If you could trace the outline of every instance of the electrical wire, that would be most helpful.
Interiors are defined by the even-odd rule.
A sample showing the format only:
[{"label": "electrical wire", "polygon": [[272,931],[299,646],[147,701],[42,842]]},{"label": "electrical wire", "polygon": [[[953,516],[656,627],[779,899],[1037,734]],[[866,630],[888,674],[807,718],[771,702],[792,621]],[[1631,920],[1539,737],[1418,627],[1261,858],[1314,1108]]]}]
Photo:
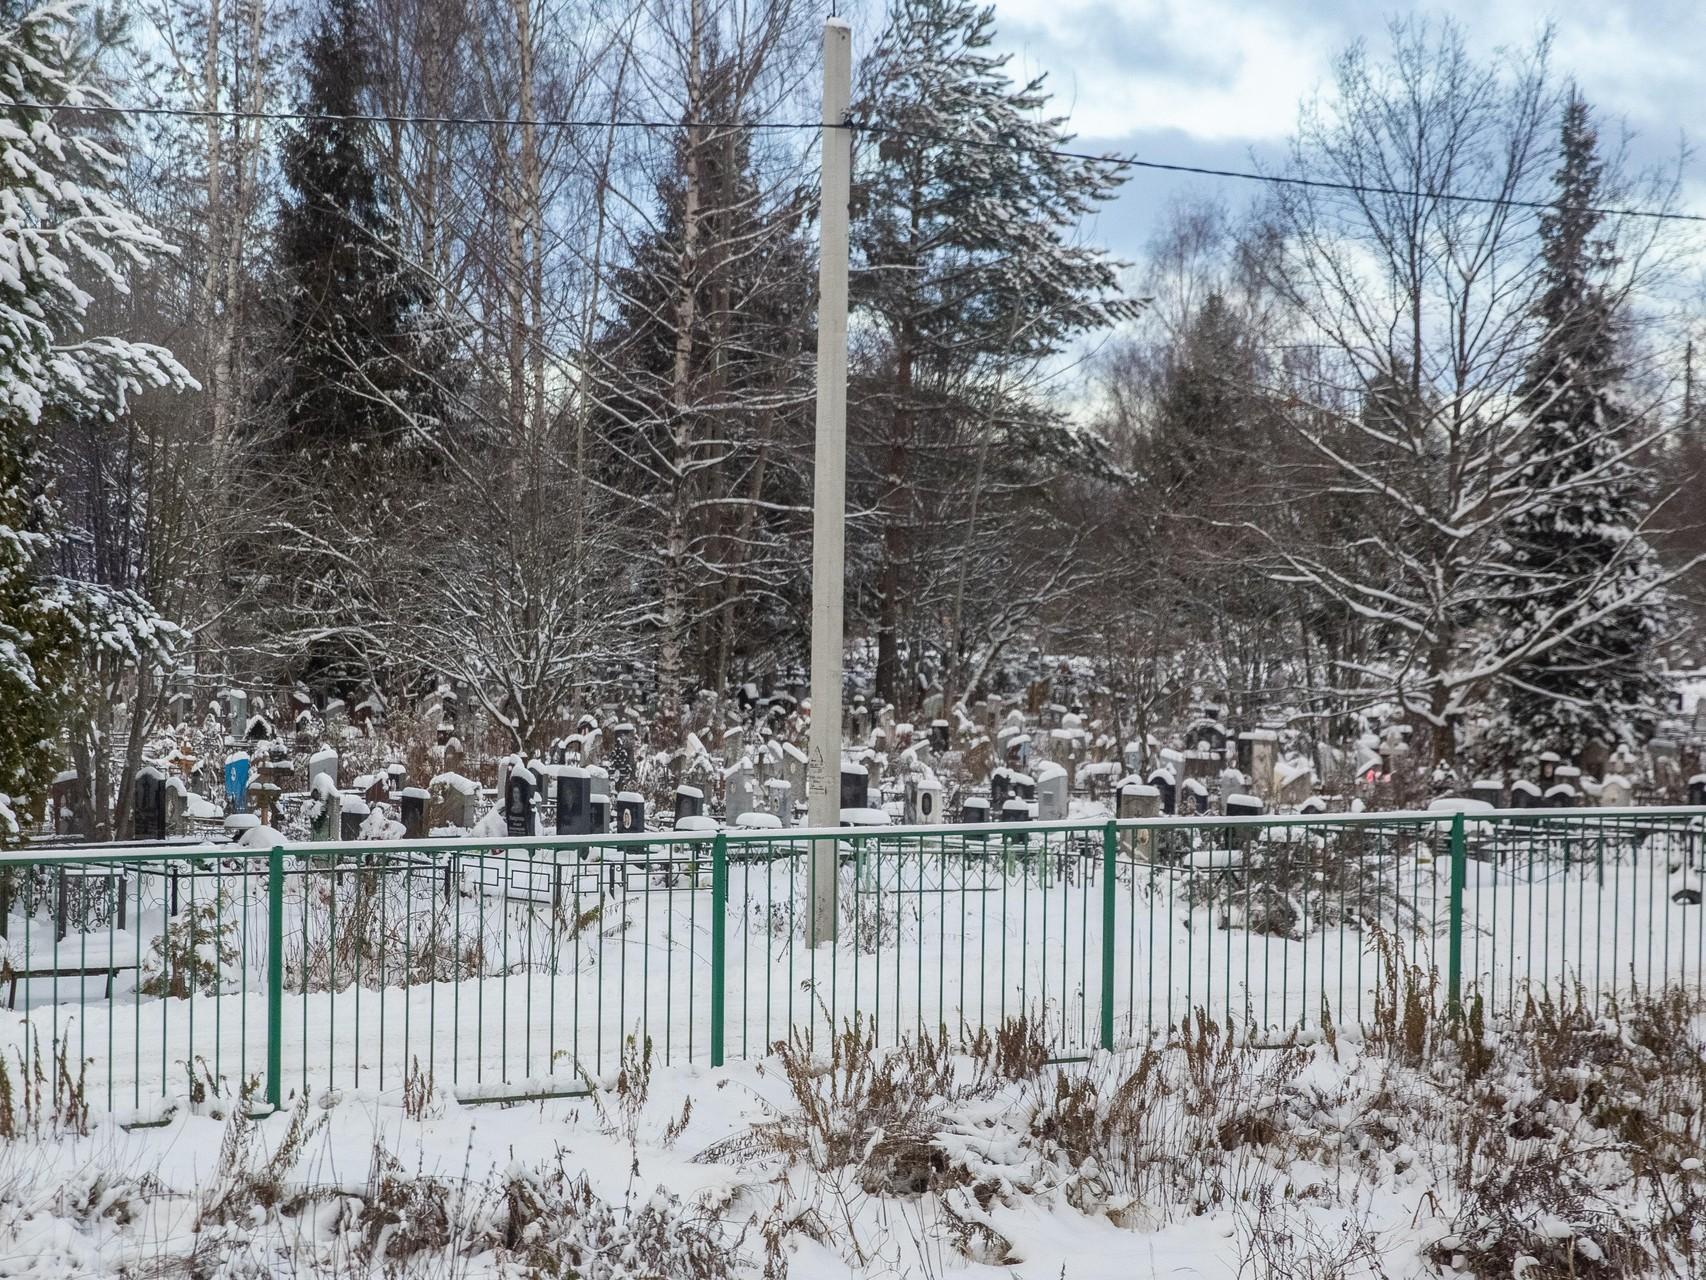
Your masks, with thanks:
[{"label": "electrical wire", "polygon": [[439,116],[392,113],[335,113],[289,110],[212,109],[103,103],[63,104],[10,100],[0,102],[0,108],[131,116],[307,123],[311,122],[492,128],[684,130],[813,131],[828,127],[944,145],[1007,151],[1099,164],[1118,169],[1137,169],[1348,193],[1542,211],[1587,213],[1607,217],[1706,223],[1706,214],[1619,206],[1574,206],[1547,201],[1392,186],[1148,160],[1134,157],[1019,144],[853,121],[827,126],[819,122],[654,120],[634,118],[594,119]]}]

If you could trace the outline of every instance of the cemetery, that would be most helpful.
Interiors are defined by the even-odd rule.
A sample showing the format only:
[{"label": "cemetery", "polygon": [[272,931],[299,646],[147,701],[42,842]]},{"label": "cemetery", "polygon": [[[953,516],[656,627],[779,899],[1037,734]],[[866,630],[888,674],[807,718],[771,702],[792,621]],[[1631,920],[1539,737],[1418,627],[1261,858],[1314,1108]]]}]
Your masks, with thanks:
[{"label": "cemetery", "polygon": [[[785,685],[765,696],[754,686],[665,749],[635,707],[599,707],[527,755],[468,746],[491,741],[446,684],[409,714],[225,689],[200,721],[154,739],[134,780],[135,840],[101,845],[83,840],[61,778],[30,853],[6,856],[6,1045],[81,1064],[92,1096],[119,1114],[148,1116],[189,1091],[256,1079],[276,1106],[306,1088],[393,1088],[423,1069],[465,1099],[579,1092],[615,1069],[630,1037],[649,1037],[663,1062],[714,1063],[761,1054],[802,1027],[828,1030],[857,1013],[886,1044],[937,1026],[970,1032],[1025,1013],[1061,1055],[1144,1040],[1201,1008],[1258,1036],[1370,1017],[1394,971],[1435,973],[1450,1001],[1518,1009],[1530,992],[1579,982],[1596,996],[1700,975],[1706,944],[1706,775],[1699,766],[1706,707],[1683,706],[1645,753],[1576,764],[1544,749],[1515,777],[1459,781],[1406,777],[1406,726],[1370,726],[1353,742],[1315,747],[1280,722],[1232,732],[1213,703],[1198,704],[1176,732],[1123,742],[1104,703],[992,698],[918,727],[856,697],[843,722],[839,833],[806,826],[808,700]],[[431,723],[430,742],[393,735]]]}]

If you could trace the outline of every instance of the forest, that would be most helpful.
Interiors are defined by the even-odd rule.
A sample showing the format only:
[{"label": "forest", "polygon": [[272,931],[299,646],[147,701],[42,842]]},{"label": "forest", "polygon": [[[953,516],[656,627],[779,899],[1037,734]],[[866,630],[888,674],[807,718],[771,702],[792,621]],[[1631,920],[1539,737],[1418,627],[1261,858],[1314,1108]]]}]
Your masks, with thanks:
[{"label": "forest", "polygon": [[[809,644],[820,11],[791,0],[302,0],[137,0],[121,7],[0,5],[0,623],[0,790],[20,812],[73,770],[107,833],[128,831],[131,781],[162,732],[233,686],[400,710],[454,689],[496,751],[536,751],[600,708],[669,746],[743,691],[801,691]],[[1335,743],[1401,720],[1424,761],[1475,777],[1554,751],[1569,759],[1643,746],[1706,662],[1697,626],[1706,572],[1706,347],[1702,347],[1701,218],[1681,202],[1687,152],[1665,167],[1636,162],[1620,122],[1584,98],[1542,35],[1524,49],[1484,51],[1447,21],[1400,19],[1383,43],[1348,47],[1298,115],[1284,163],[1257,182],[1182,182],[1135,262],[1098,247],[1093,221],[1124,183],[1156,176],[1079,148],[1048,82],[1018,75],[987,7],[968,0],[895,0],[855,14],[848,520],[848,689],[903,720],[1049,684],[1109,708],[1114,740],[1169,734],[1206,703],[1237,728],[1275,720]]]}]

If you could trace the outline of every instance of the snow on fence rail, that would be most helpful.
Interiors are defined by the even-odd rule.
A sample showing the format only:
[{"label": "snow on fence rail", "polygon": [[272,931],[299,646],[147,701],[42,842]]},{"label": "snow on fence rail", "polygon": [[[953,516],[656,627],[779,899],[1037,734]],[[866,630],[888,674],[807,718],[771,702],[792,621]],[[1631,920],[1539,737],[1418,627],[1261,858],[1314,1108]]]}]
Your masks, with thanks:
[{"label": "snow on fence rail", "polygon": [[[966,1035],[1022,1013],[1041,1021],[1060,1057],[1143,1039],[1177,1025],[1196,1008],[1253,1036],[1278,1037],[1330,1020],[1350,1032],[1406,981],[1423,984],[1448,1006],[1479,998],[1496,1012],[1543,988],[1603,1000],[1620,990],[1701,979],[1706,913],[1700,902],[1706,808],[1658,808],[1145,820],[824,831],[774,831],[278,846],[113,846],[0,856],[7,957],[0,969],[0,1062],[83,1076],[91,1103],[142,1116],[174,1100],[254,1087],[276,1106],[300,1090],[398,1090],[412,1074],[469,1098],[576,1092],[615,1074],[625,1040],[647,1038],[663,1060],[715,1064],[860,1018],[888,1043],[925,1028]],[[835,843],[838,941],[811,946],[812,849]]]}]

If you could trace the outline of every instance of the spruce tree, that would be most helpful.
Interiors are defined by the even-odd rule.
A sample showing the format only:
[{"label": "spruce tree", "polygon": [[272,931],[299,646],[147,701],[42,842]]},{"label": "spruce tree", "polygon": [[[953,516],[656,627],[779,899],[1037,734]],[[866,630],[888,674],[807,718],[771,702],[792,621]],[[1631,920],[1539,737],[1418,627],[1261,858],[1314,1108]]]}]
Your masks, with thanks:
[{"label": "spruce tree", "polygon": [[311,633],[291,676],[353,689],[369,681],[376,660],[370,632],[353,609],[365,592],[365,569],[378,570],[378,548],[399,530],[411,483],[430,468],[430,439],[440,419],[434,386],[423,372],[422,297],[399,250],[398,226],[373,157],[372,125],[348,117],[361,114],[373,74],[358,0],[329,0],[304,48],[304,110],[314,116],[286,134],[280,164],[286,187],[276,230],[279,325],[276,355],[281,376],[271,389],[279,419],[265,449],[271,498],[279,507],[286,564],[277,566],[275,603],[282,607],[281,634]]},{"label": "spruce tree", "polygon": [[[1071,141],[1060,118],[1043,115],[1050,99],[1041,77],[1016,85],[1006,72],[1007,57],[993,52],[994,8],[966,0],[898,0],[871,56],[854,115],[859,133],[855,175],[853,305],[874,327],[887,371],[859,414],[875,438],[865,446],[881,531],[877,576],[877,690],[884,698],[899,698],[904,565],[912,553],[912,529],[931,518],[913,472],[936,434],[955,429],[953,403],[968,385],[1003,383],[1084,331],[1133,315],[1137,306],[1119,292],[1118,265],[1104,251],[1074,242],[1079,221],[1112,196],[1121,179],[1116,165],[1061,155]],[[1043,446],[1059,431],[1057,419],[1040,412],[1013,419],[1004,444],[1016,451]]]},{"label": "spruce tree", "polygon": [[[1662,691],[1656,660],[1667,608],[1662,592],[1649,589],[1658,570],[1640,528],[1650,505],[1649,476],[1626,456],[1637,428],[1619,388],[1623,373],[1621,309],[1604,284],[1617,260],[1612,242],[1602,234],[1603,174],[1589,108],[1574,92],[1564,107],[1555,201],[1540,219],[1542,287],[1533,309],[1541,334],[1520,388],[1523,428],[1518,438],[1514,481],[1536,496],[1506,528],[1505,583],[1493,615],[1508,651],[1536,644],[1544,646],[1505,677],[1504,737],[1508,754],[1549,749],[1577,755],[1594,739],[1610,746],[1630,737]],[[1615,607],[1589,622],[1608,603]]]},{"label": "spruce tree", "polygon": [[[811,259],[801,231],[803,202],[791,191],[769,192],[751,129],[682,127],[657,177],[651,222],[606,280],[612,315],[589,356],[593,429],[604,445],[588,464],[602,486],[624,495],[637,522],[630,536],[663,552],[636,565],[636,589],[656,601],[682,600],[674,635],[659,635],[659,705],[665,715],[686,683],[715,689],[781,651],[803,648],[804,585],[796,573],[802,453],[811,411],[808,370]],[[689,118],[729,121],[739,119],[742,63],[709,49]],[[672,643],[682,658],[673,680],[660,653]],[[654,621],[662,633],[672,627],[667,608],[658,608]]]},{"label": "spruce tree", "polygon": [[118,416],[145,387],[194,385],[169,351],[84,331],[93,288],[128,289],[128,273],[168,252],[162,237],[119,200],[120,140],[100,118],[51,110],[52,104],[105,102],[75,50],[83,6],[58,4],[26,11],[0,25],[0,78],[8,104],[0,109],[0,316],[0,845],[19,836],[11,802],[41,795],[56,764],[58,728],[69,682],[88,644],[104,644],[112,630],[136,624],[152,632],[159,621],[146,603],[52,576],[64,530],[47,439],[55,414]]}]

